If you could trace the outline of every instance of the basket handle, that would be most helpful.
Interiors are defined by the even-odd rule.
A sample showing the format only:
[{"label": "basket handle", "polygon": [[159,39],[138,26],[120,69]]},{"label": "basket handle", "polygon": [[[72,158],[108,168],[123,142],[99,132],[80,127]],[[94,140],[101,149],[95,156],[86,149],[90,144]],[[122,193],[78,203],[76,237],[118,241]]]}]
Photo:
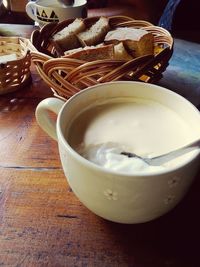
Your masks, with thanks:
[{"label": "basket handle", "polygon": [[62,107],[65,102],[61,100],[56,98],[51,97],[43,100],[37,105],[35,114],[37,122],[42,129],[44,131],[52,138],[57,141],[56,124],[56,123],[50,116],[50,112],[54,112],[57,116]]}]

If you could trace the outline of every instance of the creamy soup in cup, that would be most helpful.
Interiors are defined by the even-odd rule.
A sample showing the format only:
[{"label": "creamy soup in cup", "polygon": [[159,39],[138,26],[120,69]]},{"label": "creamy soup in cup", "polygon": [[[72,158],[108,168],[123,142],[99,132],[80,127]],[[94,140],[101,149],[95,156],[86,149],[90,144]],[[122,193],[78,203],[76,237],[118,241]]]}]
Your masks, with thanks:
[{"label": "creamy soup in cup", "polygon": [[[131,163],[127,162],[127,158],[121,158],[118,148],[130,151],[142,156],[154,156],[168,152],[198,139],[200,135],[200,113],[189,101],[174,92],[155,85],[138,82],[129,82],[119,81],[97,85],[81,91],[66,102],[53,98],[43,100],[36,109],[36,117],[39,124],[51,137],[57,140],[63,169],[69,184],[75,194],[86,207],[96,214],[111,221],[123,223],[138,223],[150,221],[164,214],[176,206],[185,195],[191,184],[199,167],[199,150],[194,151],[165,165],[151,168],[136,164],[134,168]],[[53,111],[58,115],[56,124],[49,118],[49,111]]]}]

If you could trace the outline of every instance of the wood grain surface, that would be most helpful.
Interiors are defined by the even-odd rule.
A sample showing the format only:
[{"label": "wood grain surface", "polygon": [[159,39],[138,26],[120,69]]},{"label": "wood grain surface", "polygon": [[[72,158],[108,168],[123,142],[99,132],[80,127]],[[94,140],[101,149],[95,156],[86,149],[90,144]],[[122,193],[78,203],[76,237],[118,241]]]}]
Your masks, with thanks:
[{"label": "wood grain surface", "polygon": [[[42,99],[52,95],[51,91],[43,82],[37,74],[33,65],[32,70],[32,83],[28,86],[17,92],[1,96],[0,101],[0,266],[31,267],[45,266],[92,267],[200,267],[199,249],[200,231],[199,207],[200,197],[200,174],[198,174],[190,190],[184,199],[174,210],[158,219],[148,223],[133,225],[128,225],[113,223],[96,216],[81,204],[70,188],[62,170],[58,152],[57,144],[40,129],[35,120],[35,107]],[[33,28],[15,25],[21,35],[27,36]],[[3,25],[10,31],[11,27]]]}]

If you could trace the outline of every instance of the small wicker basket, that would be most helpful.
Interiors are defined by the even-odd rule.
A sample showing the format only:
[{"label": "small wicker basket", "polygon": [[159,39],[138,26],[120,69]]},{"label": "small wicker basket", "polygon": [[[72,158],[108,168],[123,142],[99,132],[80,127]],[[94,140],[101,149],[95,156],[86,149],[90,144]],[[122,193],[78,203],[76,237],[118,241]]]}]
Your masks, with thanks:
[{"label": "small wicker basket", "polygon": [[0,95],[15,91],[21,88],[27,84],[31,81],[30,67],[31,63],[31,59],[29,45],[32,45],[28,39],[20,37],[0,37],[0,56],[6,56],[14,54],[16,59],[12,60],[4,61],[0,65]]},{"label": "small wicker basket", "polygon": [[[33,31],[31,38],[32,43],[36,50],[31,52],[31,56],[32,60],[36,66],[38,72],[42,78],[51,88],[55,96],[63,99],[67,99],[82,89],[101,83],[119,80],[123,80],[140,81],[152,83],[158,80],[162,77],[162,73],[166,68],[173,51],[173,38],[167,30],[153,25],[147,21],[135,20],[131,18],[123,16],[108,17],[111,29],[118,27],[131,27],[144,29],[154,35],[154,44],[155,50],[154,55],[148,55],[133,59],[127,62],[120,60],[98,60],[90,62],[69,58],[64,58],[58,54],[55,46],[51,41],[51,37],[56,33],[71,23],[74,20],[70,19],[59,23],[52,23],[45,25],[42,29]],[[99,17],[87,18],[84,21],[88,27],[97,21]]]}]

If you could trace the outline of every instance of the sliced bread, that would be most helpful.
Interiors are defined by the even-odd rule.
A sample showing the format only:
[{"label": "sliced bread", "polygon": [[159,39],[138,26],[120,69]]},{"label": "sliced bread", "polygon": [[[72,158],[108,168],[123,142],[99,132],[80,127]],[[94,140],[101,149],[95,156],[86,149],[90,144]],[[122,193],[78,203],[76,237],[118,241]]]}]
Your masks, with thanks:
[{"label": "sliced bread", "polygon": [[66,27],[60,31],[55,34],[52,39],[63,51],[79,47],[81,46],[79,40],[76,35],[77,34],[85,30],[85,25],[83,19],[78,18],[76,19]]},{"label": "sliced bread", "polygon": [[96,46],[87,46],[83,48],[82,47],[70,50],[64,52],[64,56],[62,57],[69,58],[73,58],[82,60],[86,61],[90,61],[106,59],[120,60],[127,61],[132,60],[133,58],[126,50],[122,42],[120,42],[120,43],[116,45],[112,44],[108,45],[105,45],[102,43]]},{"label": "sliced bread", "polygon": [[66,54],[62,57],[67,58],[73,58],[86,61],[92,61],[106,59],[113,59],[114,57],[114,45],[110,44],[111,45],[103,45],[101,44],[97,46],[87,46],[83,48],[79,48],[66,51],[64,54]]},{"label": "sliced bread", "polygon": [[124,46],[122,42],[119,43],[115,45],[114,46],[114,58],[117,60],[123,60],[128,61],[133,59],[133,58],[127,51]]},{"label": "sliced bread", "polygon": [[112,43],[116,44],[122,42],[126,48],[128,48],[129,51],[133,57],[138,57],[149,54],[153,54],[154,50],[154,39],[153,35],[145,30],[141,29],[132,28],[124,27],[120,27],[108,32],[106,36],[105,37],[105,43]]},{"label": "sliced bread", "polygon": [[105,17],[100,17],[98,21],[95,23],[88,29],[77,34],[78,38],[83,46],[90,46],[95,45],[101,43],[109,30],[110,29],[109,24],[109,19]]}]

